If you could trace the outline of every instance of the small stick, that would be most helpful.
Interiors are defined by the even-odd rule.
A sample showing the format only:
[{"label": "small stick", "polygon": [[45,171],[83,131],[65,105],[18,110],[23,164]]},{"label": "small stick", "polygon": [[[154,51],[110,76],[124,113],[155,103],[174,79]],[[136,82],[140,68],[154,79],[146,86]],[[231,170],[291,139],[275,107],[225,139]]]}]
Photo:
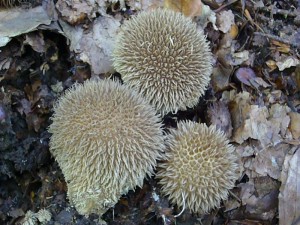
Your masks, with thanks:
[{"label": "small stick", "polygon": [[219,7],[219,8],[213,11],[216,13],[217,13],[221,11],[225,8],[231,5],[232,4],[233,4],[239,0],[234,0],[232,1],[227,3]]},{"label": "small stick", "polygon": [[275,40],[279,42],[283,42],[282,43],[298,47],[299,45],[300,47],[300,44],[298,43],[292,43],[284,39],[274,35],[270,34],[268,34],[260,32],[254,32],[255,35],[263,36],[267,38],[269,38],[273,40]]},{"label": "small stick", "polygon": [[272,5],[272,6],[265,8],[267,7],[259,8],[257,9],[260,11],[266,12],[268,13],[272,13],[274,15],[278,14],[283,16],[296,17],[297,15],[297,11],[296,13],[294,9],[293,11],[283,9],[279,9],[275,6]]}]

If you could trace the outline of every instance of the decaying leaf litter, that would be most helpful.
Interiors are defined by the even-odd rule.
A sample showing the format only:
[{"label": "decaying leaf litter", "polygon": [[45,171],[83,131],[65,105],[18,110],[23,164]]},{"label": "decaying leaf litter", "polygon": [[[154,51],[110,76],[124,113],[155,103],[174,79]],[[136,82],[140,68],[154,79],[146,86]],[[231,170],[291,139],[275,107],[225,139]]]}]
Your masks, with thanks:
[{"label": "decaying leaf litter", "polygon": [[0,118],[1,122],[0,163],[1,182],[0,191],[0,218],[3,224],[101,224],[97,215],[91,215],[87,218],[79,215],[66,198],[66,184],[60,170],[49,153],[49,135],[47,131],[54,102],[62,92],[76,82],[82,82],[91,77],[102,77],[118,76],[113,70],[111,56],[115,38],[119,28],[124,21],[141,11],[152,10],[158,7],[165,7],[192,17],[199,27],[203,27],[211,46],[214,57],[213,70],[210,86],[195,108],[164,116],[165,127],[175,127],[176,121],[189,120],[215,124],[224,130],[236,148],[236,152],[240,159],[240,176],[228,200],[221,204],[221,208],[206,215],[196,215],[185,211],[179,217],[173,218],[182,208],[173,207],[160,193],[160,187],[155,179],[148,179],[142,188],[123,196],[115,207],[107,212],[102,219],[109,224],[174,224],[231,224],[298,224],[300,215],[299,168],[300,107],[299,102],[300,79],[299,50],[300,36],[299,19],[300,1],[202,1],[169,0],[161,1],[114,0],[112,1],[56,1],[33,1],[29,4],[8,8],[1,8],[0,13],[0,72],[1,87]]}]

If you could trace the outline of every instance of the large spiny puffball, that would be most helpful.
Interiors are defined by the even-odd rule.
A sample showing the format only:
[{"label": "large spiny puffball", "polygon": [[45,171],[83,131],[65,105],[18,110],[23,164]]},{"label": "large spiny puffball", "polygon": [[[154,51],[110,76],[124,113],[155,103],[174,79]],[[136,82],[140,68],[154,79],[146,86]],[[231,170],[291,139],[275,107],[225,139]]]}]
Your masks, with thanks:
[{"label": "large spiny puffball", "polygon": [[175,113],[179,110],[185,110],[189,107],[193,107],[198,104],[199,97],[203,95],[210,80],[210,75],[212,71],[212,56],[209,45],[203,32],[196,29],[196,24],[190,19],[179,13],[163,9],[158,9],[153,11],[143,12],[127,21],[123,25],[117,39],[115,49],[113,54],[114,60],[113,64],[115,68],[121,75],[124,82],[144,95],[148,101],[155,106],[158,111],[163,115],[169,112]]},{"label": "large spiny puffball", "polygon": [[48,130],[52,134],[50,142],[50,150],[57,161],[65,177],[68,188],[68,197],[80,214],[87,215],[91,213],[103,214],[110,207],[114,206],[122,194],[125,194],[137,186],[141,186],[146,175],[152,175],[157,159],[161,159],[165,148],[161,121],[154,108],[136,92],[117,82],[109,80],[97,81],[88,80],[83,84],[77,84],[70,88],[58,101],[54,108],[53,122]]},{"label": "large spiny puffball", "polygon": [[218,130],[214,125],[208,127],[204,124],[200,124],[192,122],[180,122],[177,129],[172,129],[168,135],[167,140],[167,151],[166,149],[167,160],[159,165],[160,169],[156,177],[160,179],[159,183],[163,186],[161,190],[163,194],[168,196],[169,200],[180,207],[187,208],[196,213],[207,213],[212,209],[219,206],[221,200],[225,200],[228,195],[228,190],[234,187],[236,179],[238,178],[238,167],[237,158],[234,153],[235,149],[226,138],[222,131]]}]

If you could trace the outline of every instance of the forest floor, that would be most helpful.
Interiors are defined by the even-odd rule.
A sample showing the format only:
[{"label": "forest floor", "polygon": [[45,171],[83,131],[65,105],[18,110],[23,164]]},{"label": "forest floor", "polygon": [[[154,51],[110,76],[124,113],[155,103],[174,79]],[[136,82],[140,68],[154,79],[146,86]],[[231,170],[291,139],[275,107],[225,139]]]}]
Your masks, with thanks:
[{"label": "forest floor", "polygon": [[[0,224],[100,224],[106,222],[113,225],[150,224],[206,225],[210,224],[255,225],[263,224],[300,225],[300,148],[300,0],[231,0],[203,1],[207,8],[198,0],[185,1],[179,0],[142,0],[98,1],[54,1],[47,1],[24,1],[19,5],[0,8]],[[211,115],[220,117],[229,123],[223,129],[235,146],[240,159],[240,177],[226,202],[222,202],[221,207],[205,215],[195,215],[186,210],[178,217],[173,217],[182,210],[171,205],[166,198],[160,194],[160,187],[154,178],[146,179],[143,187],[130,192],[121,198],[114,208],[108,210],[101,219],[96,214],[85,217],[78,214],[67,198],[67,188],[62,172],[49,151],[49,135],[47,128],[51,123],[50,118],[53,112],[53,104],[60,94],[77,82],[81,82],[95,76],[102,78],[120,75],[113,71],[110,55],[113,48],[116,33],[123,22],[141,11],[152,9],[160,6],[182,12],[193,19],[206,32],[214,57],[214,69],[209,87],[197,106],[186,111],[166,115],[163,119],[165,126],[174,126],[178,120],[191,120],[212,123]],[[0,0],[0,6],[10,1]]]}]

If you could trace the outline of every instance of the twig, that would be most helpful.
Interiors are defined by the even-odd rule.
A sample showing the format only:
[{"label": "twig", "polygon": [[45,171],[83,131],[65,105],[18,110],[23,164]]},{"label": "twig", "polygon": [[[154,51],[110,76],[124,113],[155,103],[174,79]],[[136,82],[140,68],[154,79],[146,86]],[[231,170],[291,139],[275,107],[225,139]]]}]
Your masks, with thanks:
[{"label": "twig", "polygon": [[297,12],[288,10],[283,9],[279,9],[274,5],[272,5],[267,8],[261,8],[259,9],[265,12],[271,12],[273,16],[274,15],[278,14],[286,17],[287,16],[292,17],[296,17],[298,15]]},{"label": "twig", "polygon": [[234,0],[230,2],[223,5],[218,8],[219,9],[214,10],[215,13],[217,13],[221,11],[225,8],[231,5],[232,4],[233,4],[239,0]]},{"label": "twig", "polygon": [[291,42],[277,36],[270,34],[259,32],[254,32],[255,35],[263,36],[270,39],[275,40],[282,43],[297,47],[299,47],[300,45],[299,43],[291,43]]},{"label": "twig", "polygon": [[233,197],[240,203],[242,202],[240,198],[231,191],[229,190],[230,195]]}]

